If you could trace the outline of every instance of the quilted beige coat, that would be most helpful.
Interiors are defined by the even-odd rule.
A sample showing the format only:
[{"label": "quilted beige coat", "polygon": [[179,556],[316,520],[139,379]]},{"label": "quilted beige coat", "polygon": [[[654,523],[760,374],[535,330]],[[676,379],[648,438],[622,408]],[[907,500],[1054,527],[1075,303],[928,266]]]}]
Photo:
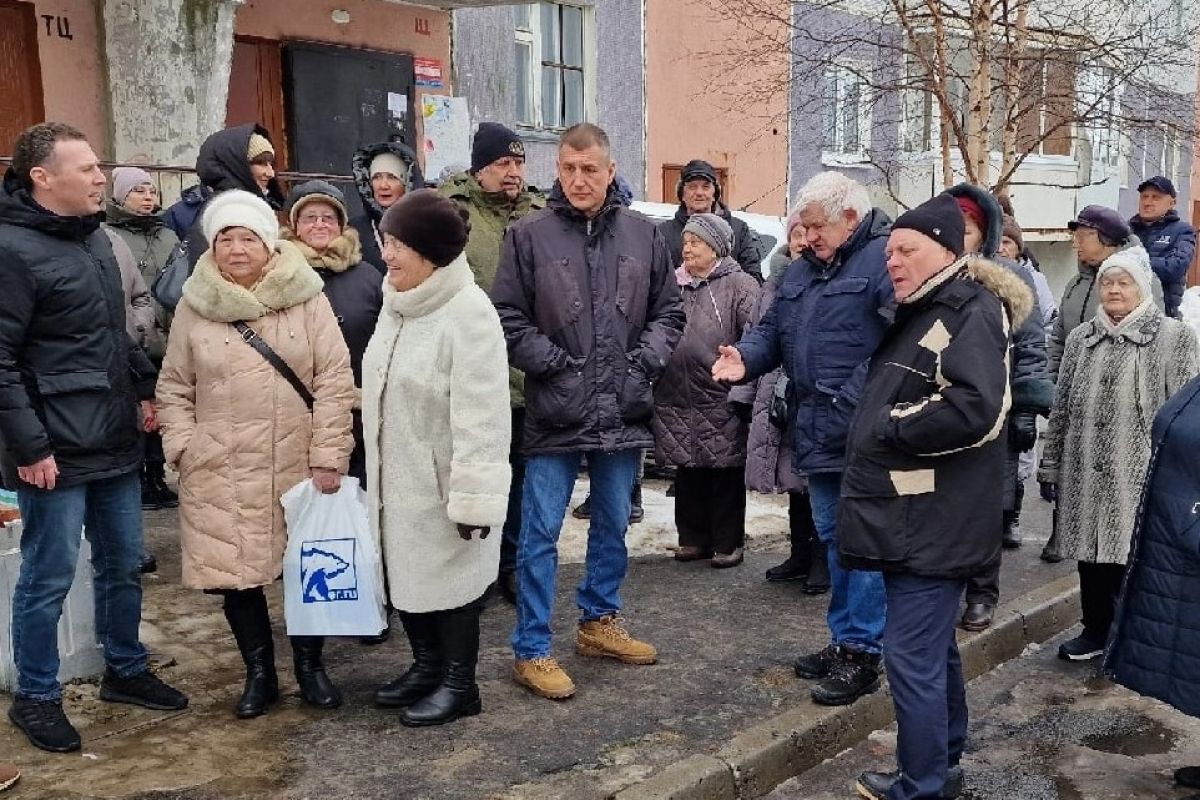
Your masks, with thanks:
[{"label": "quilted beige coat", "polygon": [[[179,472],[183,585],[203,589],[244,589],[268,584],[280,577],[287,538],[280,496],[320,467],[345,474],[352,449],[351,410],[356,396],[348,352],[320,279],[293,244],[280,242],[263,278],[249,291],[221,277],[210,251],[202,256],[186,284],[172,327],[157,392],[165,455]],[[311,415],[297,392],[237,332],[231,323],[243,319],[283,358],[310,389],[316,401]]]}]

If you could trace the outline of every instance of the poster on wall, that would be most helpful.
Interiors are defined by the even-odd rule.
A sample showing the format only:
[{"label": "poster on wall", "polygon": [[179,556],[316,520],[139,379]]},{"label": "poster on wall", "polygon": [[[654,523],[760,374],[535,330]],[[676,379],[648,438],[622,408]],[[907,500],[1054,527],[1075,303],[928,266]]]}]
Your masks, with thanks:
[{"label": "poster on wall", "polygon": [[420,102],[424,136],[425,174],[431,179],[439,179],[445,171],[462,171],[468,168],[470,161],[470,134],[467,102],[465,98],[440,95],[425,95]]},{"label": "poster on wall", "polygon": [[420,87],[435,88],[444,88],[442,65],[440,61],[432,58],[416,57],[414,63],[415,84]]},{"label": "poster on wall", "polygon": [[408,116],[408,95],[399,93],[387,92],[387,105],[390,128],[396,132],[403,133],[407,130]]}]

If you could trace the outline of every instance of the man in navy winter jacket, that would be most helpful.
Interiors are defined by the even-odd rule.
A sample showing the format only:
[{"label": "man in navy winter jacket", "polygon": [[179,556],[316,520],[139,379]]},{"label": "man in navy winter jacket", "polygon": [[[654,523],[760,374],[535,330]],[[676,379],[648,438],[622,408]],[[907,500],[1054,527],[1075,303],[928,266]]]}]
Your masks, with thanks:
[{"label": "man in navy winter jacket", "polygon": [[1152,269],[1163,285],[1166,315],[1177,318],[1186,282],[1186,276],[1194,255],[1196,246],[1196,234],[1194,229],[1180,218],[1176,209],[1177,193],[1173,183],[1164,176],[1154,176],[1139,185],[1139,213],[1129,220],[1130,227],[1140,240],[1149,255]]},{"label": "man in navy winter jacket", "polygon": [[827,545],[832,588],[828,619],[832,643],[818,653],[802,657],[794,664],[798,676],[821,681],[812,688],[815,702],[832,705],[848,704],[877,688],[885,607],[881,573],[842,568],[835,535],[848,428],[866,377],[868,363],[889,324],[894,292],[886,271],[884,249],[891,221],[881,210],[872,208],[865,187],[839,173],[827,172],[816,175],[800,190],[797,203],[809,248],[802,257],[790,265],[778,289],[777,300],[757,326],[734,347],[723,347],[713,370],[714,379],[734,382],[753,380],[781,366],[789,381],[789,402],[793,468],[808,479],[815,529]]}]

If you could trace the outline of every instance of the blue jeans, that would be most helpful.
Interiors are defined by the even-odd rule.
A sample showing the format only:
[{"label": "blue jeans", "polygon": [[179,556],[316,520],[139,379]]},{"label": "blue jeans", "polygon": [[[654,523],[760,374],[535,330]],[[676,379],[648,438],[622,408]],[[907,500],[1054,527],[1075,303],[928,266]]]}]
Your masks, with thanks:
[{"label": "blue jeans", "polygon": [[827,554],[831,583],[831,594],[827,620],[833,643],[847,646],[855,650],[876,654],[880,653],[885,620],[885,601],[882,573],[845,569],[841,566],[836,535],[841,473],[817,473],[808,475],[809,491],[815,528],[821,541],[827,545]]},{"label": "blue jeans", "polygon": [[22,484],[17,491],[23,526],[21,542],[22,564],[12,604],[12,643],[18,675],[17,695],[37,700],[60,700],[63,691],[58,679],[59,662],[57,630],[64,602],[75,576],[82,532],[86,534],[92,550],[91,561],[95,571],[94,596],[96,634],[109,667],[120,677],[131,677],[148,669],[146,652],[139,639],[142,597],[139,563],[143,540],[140,473],[136,471],[122,475],[49,491]]},{"label": "blue jeans", "polygon": [[937,579],[901,574],[885,575],[888,616],[884,637],[884,659],[898,723],[897,757],[900,776],[887,795],[890,800],[909,800],[940,797],[947,770],[959,764],[967,735],[968,713],[961,661],[955,638],[955,627],[965,580]]},{"label": "blue jeans", "polygon": [[517,563],[518,589],[517,622],[510,641],[517,659],[524,660],[548,656],[552,650],[550,621],[553,609],[558,558],[557,544],[582,457],[587,457],[590,481],[590,518],[585,573],[575,595],[583,622],[596,620],[620,611],[619,591],[627,571],[628,561],[625,540],[631,504],[631,493],[642,450],[632,449],[613,452],[594,451],[530,456],[527,461],[522,502],[522,520]]}]

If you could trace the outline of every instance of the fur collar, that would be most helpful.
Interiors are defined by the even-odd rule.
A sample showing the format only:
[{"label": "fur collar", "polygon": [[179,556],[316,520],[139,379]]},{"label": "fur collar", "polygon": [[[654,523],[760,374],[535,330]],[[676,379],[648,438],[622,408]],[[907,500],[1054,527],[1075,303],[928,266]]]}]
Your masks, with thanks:
[{"label": "fur collar", "polygon": [[183,285],[183,296],[201,317],[216,322],[229,322],[258,319],[267,315],[305,302],[323,291],[323,282],[293,243],[280,241],[272,258],[258,283],[249,290],[226,279],[218,269],[210,249],[198,259],[194,272]]},{"label": "fur collar", "polygon": [[388,311],[395,316],[412,318],[424,316],[435,311],[444,305],[461,290],[467,286],[474,285],[474,277],[464,252],[446,266],[435,270],[431,276],[418,286],[410,290],[402,292],[396,291],[385,278],[384,285],[384,303]]},{"label": "fur collar", "polygon": [[299,239],[296,233],[289,227],[285,226],[281,231],[281,238],[293,243],[313,269],[322,269],[337,273],[344,272],[360,263],[362,259],[361,242],[357,230],[347,225],[340,236],[332,240],[324,252],[319,253]]},{"label": "fur collar", "polygon": [[902,304],[916,303],[953,279],[960,278],[973,280],[995,295],[1007,309],[1013,328],[1020,326],[1029,315],[1033,307],[1033,296],[1025,282],[1015,273],[1002,265],[977,254],[968,254],[961,257],[928,280],[904,300]]}]

